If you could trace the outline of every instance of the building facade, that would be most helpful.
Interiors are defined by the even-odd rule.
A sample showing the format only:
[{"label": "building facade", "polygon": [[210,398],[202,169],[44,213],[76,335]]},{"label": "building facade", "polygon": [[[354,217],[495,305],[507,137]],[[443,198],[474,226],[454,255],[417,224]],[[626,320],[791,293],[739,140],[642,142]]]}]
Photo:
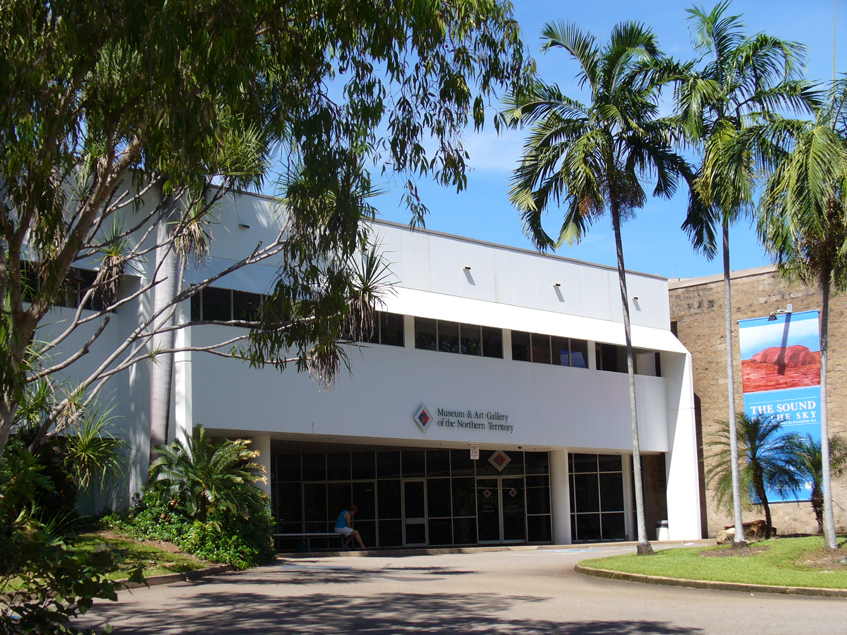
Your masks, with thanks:
[{"label": "building facade", "polygon": [[[346,344],[352,368],[329,389],[319,388],[305,373],[260,369],[197,351],[176,354],[172,401],[172,434],[188,434],[194,425],[202,424],[210,436],[251,438],[267,471],[279,534],[328,531],[340,510],[354,503],[359,509],[354,521],[369,546],[571,543],[635,538],[629,398],[619,288],[615,269],[377,221],[371,231],[391,270],[392,292],[385,296],[375,333],[365,342]],[[650,534],[659,520],[668,520],[670,539],[700,538],[701,508],[690,355],[671,332],[667,280],[628,272],[633,341],[636,348],[638,414]],[[195,321],[236,317],[271,288],[277,266],[270,260],[227,275],[180,308],[177,347],[202,347],[228,339],[236,326],[190,325]],[[199,271],[187,269],[185,284],[196,282],[249,254],[258,242],[272,241],[282,225],[269,198],[233,194],[220,204],[210,256]],[[108,393],[134,447],[134,467],[130,490],[137,491],[144,479],[149,435],[149,368],[141,364],[111,380]],[[117,342],[150,307],[143,297],[115,315],[110,328]],[[108,337],[69,373],[83,374],[110,346]],[[152,274],[152,264],[139,264],[136,285]],[[58,327],[64,309],[56,309]]]},{"label": "building facade", "polygon": [[[701,497],[704,535],[715,536],[722,528],[734,524],[731,515],[718,507],[714,493],[708,485],[704,475],[713,462],[704,446],[717,432],[721,422],[727,419],[726,345],[724,314],[724,288],[722,275],[669,281],[670,306],[672,325],[680,340],[692,354],[698,442],[701,461]],[[821,309],[820,289],[784,282],[773,266],[733,272],[731,279],[733,317],[733,352],[737,411],[743,411],[742,367],[739,343],[739,321],[767,316],[785,311],[789,305],[794,313]],[[828,379],[829,426],[831,435],[847,436],[847,423],[842,415],[842,407],[847,401],[847,298],[837,294],[830,301]],[[800,491],[796,501],[770,503],[774,525],[781,534],[817,532],[817,526],[807,492]],[[838,530],[843,532],[847,526],[847,478],[833,479],[834,516]],[[746,521],[764,517],[760,508],[744,514]]]}]

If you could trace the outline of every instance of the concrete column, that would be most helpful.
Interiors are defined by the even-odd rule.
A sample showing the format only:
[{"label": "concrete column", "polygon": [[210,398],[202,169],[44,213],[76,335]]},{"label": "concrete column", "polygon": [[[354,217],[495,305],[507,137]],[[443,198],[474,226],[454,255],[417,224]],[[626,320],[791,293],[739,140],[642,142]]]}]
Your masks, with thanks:
[{"label": "concrete column", "polygon": [[266,435],[256,436],[251,439],[251,449],[259,453],[255,461],[264,467],[265,471],[265,482],[258,482],[257,485],[270,496],[271,492],[270,486],[271,468],[271,441],[270,436]]},{"label": "concrete column", "polygon": [[[628,540],[637,540],[637,534],[634,521],[635,513],[632,467],[632,455],[625,454],[622,456],[623,478],[624,506],[625,520],[625,532]],[[647,528],[649,538],[651,528]]]},{"label": "concrete column", "polygon": [[555,544],[572,544],[570,513],[568,456],[567,448],[550,451],[550,481],[552,512],[553,540]]},{"label": "concrete column", "polygon": [[668,452],[666,456],[667,484],[667,503],[670,540],[688,540],[701,538],[700,493],[691,360],[690,354],[662,353],[661,360],[663,374],[667,379],[669,403],[668,414]]}]

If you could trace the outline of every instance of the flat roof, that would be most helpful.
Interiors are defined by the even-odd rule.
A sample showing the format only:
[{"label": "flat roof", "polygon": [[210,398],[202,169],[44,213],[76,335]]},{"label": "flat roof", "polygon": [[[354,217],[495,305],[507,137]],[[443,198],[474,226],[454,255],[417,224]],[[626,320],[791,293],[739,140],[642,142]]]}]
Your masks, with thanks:
[{"label": "flat roof", "polygon": [[[677,278],[668,280],[668,284],[669,290],[684,288],[701,285],[705,285],[723,281],[724,277],[722,273],[707,276],[692,278]],[[736,271],[730,273],[730,279],[736,279],[771,273],[777,270],[776,264]]]},{"label": "flat roof", "polygon": [[[592,267],[609,271],[617,271],[617,267],[584,261],[546,252],[500,244],[429,229],[422,227],[413,227],[408,224],[377,218],[366,221],[374,224],[421,233],[437,237],[528,255],[552,259],[573,264]],[[239,196],[250,196],[269,201],[279,202],[281,198],[265,194],[233,189],[229,192]],[[627,273],[667,282],[668,278],[656,274],[652,274],[626,269]]]}]

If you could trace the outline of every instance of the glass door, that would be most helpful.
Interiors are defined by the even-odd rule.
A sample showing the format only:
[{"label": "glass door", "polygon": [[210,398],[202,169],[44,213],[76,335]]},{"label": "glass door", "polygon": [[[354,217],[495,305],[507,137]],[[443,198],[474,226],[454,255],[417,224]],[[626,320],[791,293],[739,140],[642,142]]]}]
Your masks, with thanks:
[{"label": "glass door", "polygon": [[500,490],[502,505],[502,542],[526,542],[526,522],[524,477],[500,477]]},{"label": "glass door", "polygon": [[404,544],[409,545],[427,545],[426,508],[426,497],[425,482],[422,478],[418,480],[403,480]]},{"label": "glass door", "polygon": [[493,478],[478,478],[476,484],[478,540],[480,543],[487,542],[501,542],[501,525],[500,512],[499,477]]}]

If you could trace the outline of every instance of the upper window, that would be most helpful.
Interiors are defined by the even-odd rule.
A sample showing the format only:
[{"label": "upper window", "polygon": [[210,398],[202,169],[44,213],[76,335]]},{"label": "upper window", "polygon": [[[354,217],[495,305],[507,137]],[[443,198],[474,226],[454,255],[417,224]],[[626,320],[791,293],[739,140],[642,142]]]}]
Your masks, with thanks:
[{"label": "upper window", "polygon": [[[97,271],[73,268],[67,274],[65,281],[53,302],[53,305],[69,308],[78,308],[86,294],[94,285],[97,275]],[[32,264],[28,261],[22,261],[21,265],[22,287],[22,299],[26,302],[33,302],[40,286],[40,282]],[[88,299],[83,307],[88,310],[101,311],[105,308],[100,292],[94,292]]]},{"label": "upper window", "polygon": [[241,291],[211,287],[207,287],[192,295],[191,300],[191,322],[210,321],[220,321],[224,322],[233,320],[256,321],[260,317],[263,295]]},{"label": "upper window", "polygon": [[587,368],[587,342],[583,340],[516,331],[512,331],[512,356],[514,360],[581,368]]},{"label": "upper window", "polygon": [[502,330],[488,327],[415,317],[415,347],[419,349],[430,350],[466,355],[480,356],[494,358],[502,358]]},{"label": "upper window", "polygon": [[[596,361],[598,370],[627,373],[627,366],[626,347],[609,344],[596,343]],[[661,376],[660,361],[660,356],[658,352],[639,349],[633,349],[633,360],[636,374],[657,377]]]},{"label": "upper window", "polygon": [[353,335],[349,338],[353,341],[404,347],[404,320],[402,315],[377,311],[375,314],[375,319],[372,331],[365,337],[357,335]]}]

